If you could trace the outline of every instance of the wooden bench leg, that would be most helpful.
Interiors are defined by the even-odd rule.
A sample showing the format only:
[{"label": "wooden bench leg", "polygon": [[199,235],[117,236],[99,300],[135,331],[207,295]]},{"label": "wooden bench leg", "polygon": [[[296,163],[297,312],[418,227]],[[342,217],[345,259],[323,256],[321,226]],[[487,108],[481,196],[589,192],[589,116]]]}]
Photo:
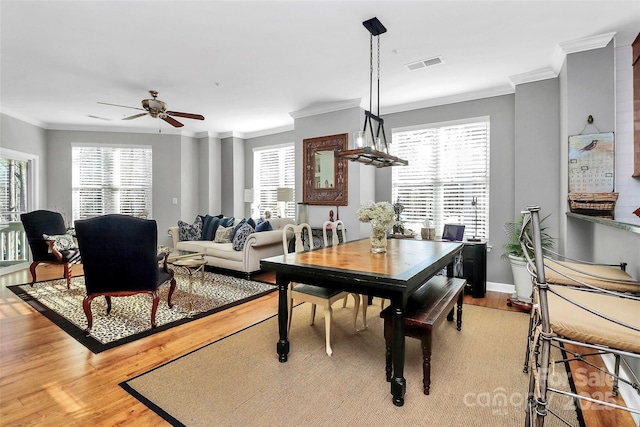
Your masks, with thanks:
[{"label": "wooden bench leg", "polygon": [[423,390],[425,395],[429,395],[430,389],[431,351],[432,344],[432,340],[431,331],[426,331],[426,333],[422,336],[421,341],[423,356]]}]

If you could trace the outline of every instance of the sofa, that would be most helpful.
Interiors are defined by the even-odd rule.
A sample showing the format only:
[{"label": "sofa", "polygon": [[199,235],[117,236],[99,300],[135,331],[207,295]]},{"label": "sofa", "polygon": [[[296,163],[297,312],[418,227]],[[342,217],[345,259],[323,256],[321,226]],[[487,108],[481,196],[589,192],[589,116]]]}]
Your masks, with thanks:
[{"label": "sofa", "polygon": [[[232,243],[220,243],[210,240],[180,240],[180,226],[173,226],[168,229],[168,234],[173,238],[173,249],[203,252],[208,266],[245,273],[247,277],[260,270],[260,260],[266,258],[283,254],[283,229],[286,224],[293,224],[293,218],[271,218],[269,221],[271,230],[267,231],[254,232],[248,235],[241,250],[235,250]],[[235,219],[233,225],[237,226],[241,220]],[[292,232],[288,239],[294,238]]]}]

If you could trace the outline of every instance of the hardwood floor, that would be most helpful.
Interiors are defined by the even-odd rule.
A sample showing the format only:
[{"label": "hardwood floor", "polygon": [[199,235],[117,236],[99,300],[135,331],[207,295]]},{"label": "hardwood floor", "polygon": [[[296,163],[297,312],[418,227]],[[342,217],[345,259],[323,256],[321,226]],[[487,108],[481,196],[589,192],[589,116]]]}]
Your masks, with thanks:
[{"label": "hardwood floor", "polygon": [[[277,292],[247,303],[95,355],[14,295],[5,286],[29,282],[29,272],[26,270],[0,277],[0,424],[4,426],[31,426],[40,425],[53,426],[98,425],[103,426],[126,425],[154,426],[167,425],[165,421],[119,387],[119,383],[246,327],[277,313]],[[615,417],[600,420],[599,413],[592,417],[586,414],[588,427],[603,426],[634,426],[616,415],[622,411],[589,411],[604,413]],[[506,295],[489,291],[484,299],[465,298],[465,303],[515,310],[506,306]],[[39,280],[61,277],[63,272],[59,267],[40,266],[37,273]],[[260,280],[274,281],[272,275],[266,274]],[[81,274],[82,270],[76,266],[73,275]]]}]

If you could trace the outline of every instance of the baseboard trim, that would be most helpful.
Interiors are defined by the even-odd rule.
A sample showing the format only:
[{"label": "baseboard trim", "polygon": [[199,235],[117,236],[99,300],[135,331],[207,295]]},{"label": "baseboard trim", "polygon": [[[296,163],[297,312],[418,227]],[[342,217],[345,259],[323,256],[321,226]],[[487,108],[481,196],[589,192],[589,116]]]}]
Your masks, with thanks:
[{"label": "baseboard trim", "polygon": [[496,282],[487,282],[487,285],[486,290],[489,291],[498,292],[508,294],[513,294],[515,291],[515,286],[512,284],[508,284]]}]

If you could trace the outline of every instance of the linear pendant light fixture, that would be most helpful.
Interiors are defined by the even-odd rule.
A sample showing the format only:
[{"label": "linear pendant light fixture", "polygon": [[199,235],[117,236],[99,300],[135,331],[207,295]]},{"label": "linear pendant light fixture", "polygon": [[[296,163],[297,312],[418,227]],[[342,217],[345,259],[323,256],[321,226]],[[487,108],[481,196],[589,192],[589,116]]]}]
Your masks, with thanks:
[{"label": "linear pendant light fixture", "polygon": [[[379,38],[380,34],[384,34],[387,30],[377,17],[375,17],[363,22],[364,27],[370,32],[370,101],[369,110],[365,112],[365,118],[363,130],[366,136],[367,127],[368,125],[371,135],[371,139],[376,149],[382,148],[374,143],[380,138],[387,155],[389,150],[384,129],[384,121],[380,116],[379,112],[380,102],[380,40]],[[376,114],[373,114],[372,102],[373,100],[373,39],[374,35],[377,39],[377,109]],[[374,133],[372,120],[376,122],[377,126],[375,134]]]}]

